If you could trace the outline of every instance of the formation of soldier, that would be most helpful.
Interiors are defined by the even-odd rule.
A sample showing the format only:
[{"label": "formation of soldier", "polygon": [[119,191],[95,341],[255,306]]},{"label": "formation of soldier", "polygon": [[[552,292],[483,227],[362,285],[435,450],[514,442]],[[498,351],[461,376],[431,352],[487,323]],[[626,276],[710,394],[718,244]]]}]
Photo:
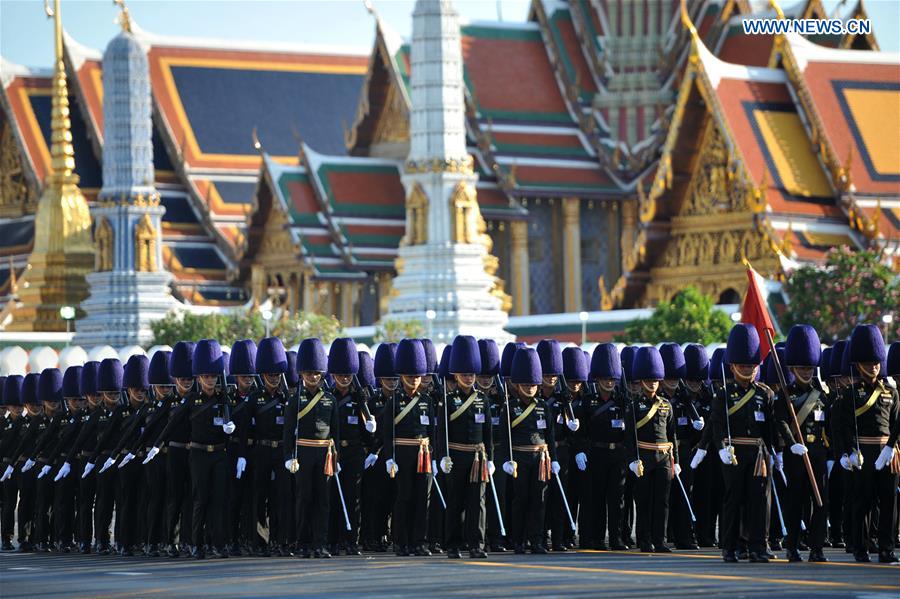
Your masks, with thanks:
[{"label": "formation of soldier", "polygon": [[322,557],[389,551],[405,555],[484,558],[490,552],[542,553],[583,549],[664,552],[719,546],[725,561],[767,562],[783,544],[788,560],[826,561],[823,547],[843,547],[859,561],[897,562],[900,402],[893,377],[900,377],[900,343],[887,348],[876,326],[858,325],[849,338],[823,350],[815,329],[799,324],[761,364],[766,345],[751,324],[733,328],[726,346],[709,356],[701,344],[638,347],[599,344],[591,354],[547,339],[530,348],[459,335],[438,360],[430,339],[380,344],[373,358],[347,338],[336,339],[327,353],[319,339],[307,339],[292,353],[276,338],[234,343],[227,361],[217,341],[180,342],[170,351],[72,366],[2,380],[0,537],[3,551],[69,552],[202,558],[234,555]]}]

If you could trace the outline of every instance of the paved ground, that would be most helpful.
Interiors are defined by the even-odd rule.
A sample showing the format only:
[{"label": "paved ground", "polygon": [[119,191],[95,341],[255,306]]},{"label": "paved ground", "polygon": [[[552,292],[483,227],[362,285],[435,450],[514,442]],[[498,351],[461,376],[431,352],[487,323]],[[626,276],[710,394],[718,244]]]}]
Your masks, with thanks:
[{"label": "paved ground", "polygon": [[87,598],[142,597],[211,597],[234,596],[272,597],[305,595],[334,597],[363,595],[396,597],[445,596],[477,597],[575,596],[660,597],[708,595],[794,597],[852,596],[859,597],[900,597],[900,566],[852,563],[842,550],[828,550],[829,564],[789,564],[783,560],[768,564],[724,564],[715,552],[688,552],[670,555],[588,551],[544,556],[493,555],[486,560],[448,560],[444,555],[427,558],[398,558],[381,553],[363,557],[304,560],[293,558],[234,558],[223,560],[156,559],[44,554],[0,554],[0,597],[83,597]]}]

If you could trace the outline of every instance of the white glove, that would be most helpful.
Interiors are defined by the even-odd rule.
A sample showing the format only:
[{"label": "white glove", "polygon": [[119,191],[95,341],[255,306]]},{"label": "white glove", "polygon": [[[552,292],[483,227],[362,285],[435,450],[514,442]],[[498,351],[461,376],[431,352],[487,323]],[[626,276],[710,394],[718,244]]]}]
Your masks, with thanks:
[{"label": "white glove", "polygon": [[365,458],[364,465],[364,469],[367,469],[374,465],[377,461],[378,457],[376,454],[370,454]]},{"label": "white glove", "polygon": [[243,457],[238,457],[236,464],[236,479],[241,479],[241,477],[246,468],[246,459]]},{"label": "white glove", "polygon": [[102,473],[114,465],[116,460],[111,457],[106,459],[104,463],[99,472],[100,473]]},{"label": "white glove", "polygon": [[804,455],[808,453],[808,448],[804,445],[800,443],[795,443],[790,447],[790,451],[794,454],[800,456]]},{"label": "white glove", "polygon": [[488,468],[489,476],[493,476],[493,473],[494,475],[496,469],[493,461],[488,461]]},{"label": "white glove", "polygon": [[774,465],[775,469],[779,471],[783,470],[783,452],[779,452],[775,454]]},{"label": "white glove", "polygon": [[575,455],[575,459],[577,467],[581,471],[585,471],[587,466],[587,457],[585,453],[581,452]]},{"label": "white glove", "polygon": [[13,466],[11,465],[6,468],[2,477],[0,477],[0,482],[7,481],[5,480],[9,479],[12,474],[14,470]]},{"label": "white glove", "polygon": [[34,460],[28,459],[27,459],[24,464],[20,470],[20,472],[24,473],[29,471],[35,464]]},{"label": "white glove", "polygon": [[674,466],[674,470],[675,476],[680,476],[682,469],[680,465],[676,463]]},{"label": "white glove", "polygon": [[834,460],[827,460],[826,462],[827,478],[831,478],[830,477],[834,464]]},{"label": "white glove", "polygon": [[639,472],[640,462],[639,460],[635,460],[630,463],[628,467],[635,475],[635,476],[639,476]]},{"label": "white glove", "polygon": [[294,459],[289,459],[284,462],[285,469],[292,473],[296,473],[299,469],[299,462]]},{"label": "white glove", "polygon": [[875,462],[875,470],[882,470],[886,465],[890,463],[893,458],[894,452],[894,448],[886,445],[882,449],[878,457]]},{"label": "white glove", "polygon": [[699,431],[703,430],[703,429],[705,425],[705,421],[703,417],[702,416],[697,420],[692,421],[692,425],[695,430]]},{"label": "white glove", "polygon": [[691,461],[690,466],[692,469],[696,469],[706,456],[707,455],[707,451],[701,448],[698,448],[695,453]]},{"label": "white glove", "polygon": [[449,474],[453,466],[453,463],[450,457],[446,456],[441,459],[440,466],[441,471],[445,473],[445,474]]},{"label": "white glove", "polygon": [[82,479],[86,478],[91,472],[94,468],[95,464],[91,462],[89,462],[85,464],[82,475]]},{"label": "white glove", "polygon": [[551,464],[551,470],[554,475],[558,474],[560,471],[560,466],[558,462],[556,461],[552,461]]},{"label": "white glove", "polygon": [[728,447],[724,447],[718,451],[720,459],[723,464],[728,465],[732,464],[732,458]]},{"label": "white glove", "polygon": [[339,461],[338,463],[337,461],[335,471],[336,469],[336,474],[340,474],[341,470],[342,472],[342,467]]},{"label": "white glove", "polygon": [[839,461],[841,465],[845,470],[850,471],[853,467],[849,457],[847,454],[843,454]]},{"label": "white glove", "polygon": [[386,470],[389,475],[398,471],[399,471],[399,468],[393,459],[388,459],[385,464]]},{"label": "white glove", "polygon": [[567,420],[566,424],[569,429],[573,432],[576,432],[579,428],[580,427],[580,423],[579,419],[575,418],[574,420]]},{"label": "white glove", "polygon": [[43,466],[39,473],[37,477],[39,479],[43,477],[47,474],[48,474],[51,469],[51,465],[47,465]]},{"label": "white glove", "polygon": [[142,463],[145,465],[149,462],[156,457],[156,456],[161,450],[157,447],[152,447],[145,458]]},{"label": "white glove", "polygon": [[229,435],[233,433],[235,431],[236,427],[234,423],[230,421],[229,421],[222,426],[224,432]]},{"label": "white glove", "polygon": [[62,466],[54,479],[54,482],[58,482],[60,480],[64,478],[69,474],[71,470],[71,466],[68,462],[64,462]]},{"label": "white glove", "polygon": [[434,475],[438,474],[438,469],[437,464],[435,460],[431,460],[431,470]]},{"label": "white glove", "polygon": [[863,467],[860,461],[860,454],[856,452],[852,452],[849,457],[849,461],[852,467],[859,468]]},{"label": "white glove", "polygon": [[365,430],[370,433],[374,433],[377,428],[376,420],[373,418],[365,421]]},{"label": "white glove", "polygon": [[122,468],[136,457],[135,455],[131,453],[127,453],[119,463],[118,468],[120,469]]},{"label": "white glove", "polygon": [[511,461],[508,461],[503,464],[503,469],[508,475],[513,476],[515,471],[515,462]]}]

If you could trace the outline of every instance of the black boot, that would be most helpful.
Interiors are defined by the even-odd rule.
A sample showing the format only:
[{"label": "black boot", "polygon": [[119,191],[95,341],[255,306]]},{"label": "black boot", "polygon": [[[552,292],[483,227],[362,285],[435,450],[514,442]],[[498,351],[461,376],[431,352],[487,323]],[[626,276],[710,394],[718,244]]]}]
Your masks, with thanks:
[{"label": "black boot", "polygon": [[808,561],[814,563],[818,562],[819,563],[826,562],[828,561],[824,554],[823,550],[820,548],[811,550],[808,557]]},{"label": "black boot", "polygon": [[867,563],[871,561],[868,551],[856,551],[854,554],[854,558],[856,562]]},{"label": "black boot", "polygon": [[878,563],[895,563],[899,561],[895,554],[892,550],[883,550],[879,552]]},{"label": "black boot", "polygon": [[487,554],[483,549],[479,548],[475,548],[470,550],[469,555],[471,559],[476,559],[487,558]]},{"label": "black boot", "polygon": [[459,549],[457,548],[450,548],[447,552],[447,557],[451,559],[461,559],[461,553]]},{"label": "black boot", "polygon": [[415,551],[415,555],[420,557],[424,557],[431,556],[432,552],[424,544],[417,547]]},{"label": "black boot", "polygon": [[796,549],[786,549],[786,557],[789,562],[801,562],[803,561],[798,550]]},{"label": "black boot", "polygon": [[724,550],[723,553],[723,561],[730,563],[737,563],[738,559],[736,555],[734,550]]},{"label": "black boot", "polygon": [[2,545],[0,545],[0,551],[9,552],[13,551],[15,549],[14,548],[9,538],[5,538],[2,542]]},{"label": "black boot", "polygon": [[749,559],[750,563],[769,563],[769,559],[764,553],[760,552],[750,551],[749,554]]}]

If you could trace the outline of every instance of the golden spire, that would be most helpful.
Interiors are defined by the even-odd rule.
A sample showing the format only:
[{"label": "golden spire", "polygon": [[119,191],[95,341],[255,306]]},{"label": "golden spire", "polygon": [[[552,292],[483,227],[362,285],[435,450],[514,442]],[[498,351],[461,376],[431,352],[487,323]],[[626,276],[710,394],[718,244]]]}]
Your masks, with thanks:
[{"label": "golden spire", "polygon": [[120,13],[117,20],[123,31],[130,33],[132,32],[132,25],[129,11],[125,3],[125,0],[113,0],[114,4],[120,8]]},{"label": "golden spire", "polygon": [[769,5],[775,12],[779,20],[785,19],[785,15],[783,11],[777,1],[778,0],[769,0]]},{"label": "golden spire", "polygon": [[19,294],[21,304],[13,311],[13,319],[6,329],[12,331],[66,331],[66,323],[60,318],[59,309],[64,306],[78,306],[87,295],[85,276],[94,267],[94,251],[91,236],[91,218],[87,203],[78,186],[78,176],[74,173],[75,164],[66,73],[63,51],[63,34],[59,0],[54,0],[52,9],[49,0],[44,0],[45,13],[54,21],[54,68],[52,95],[50,164],[36,211],[34,242]]},{"label": "golden spire", "polygon": [[680,5],[680,16],[682,24],[690,33],[693,40],[696,38],[698,34],[696,29],[690,17],[686,4],[686,0],[681,0]]}]

